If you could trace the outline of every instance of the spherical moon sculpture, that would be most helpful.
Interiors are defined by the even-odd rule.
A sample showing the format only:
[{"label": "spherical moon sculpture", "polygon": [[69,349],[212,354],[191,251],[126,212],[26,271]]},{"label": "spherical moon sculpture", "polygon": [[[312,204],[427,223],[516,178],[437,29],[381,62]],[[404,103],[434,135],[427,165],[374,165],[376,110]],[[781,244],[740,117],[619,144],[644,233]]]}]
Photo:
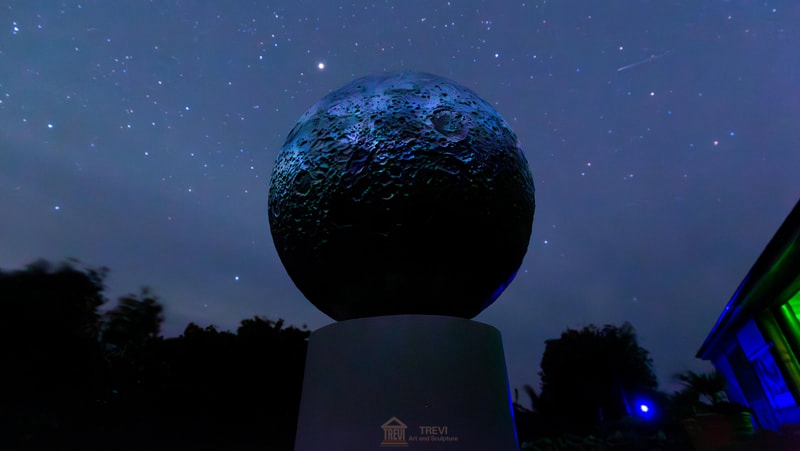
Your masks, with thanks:
[{"label": "spherical moon sculpture", "polygon": [[360,78],[325,96],[297,120],[277,158],[269,188],[269,220],[274,243],[286,270],[301,292],[320,310],[336,320],[396,314],[429,314],[473,318],[496,299],[516,274],[529,244],[535,206],[533,179],[517,137],[498,112],[472,91],[447,79],[424,73],[397,72]]}]

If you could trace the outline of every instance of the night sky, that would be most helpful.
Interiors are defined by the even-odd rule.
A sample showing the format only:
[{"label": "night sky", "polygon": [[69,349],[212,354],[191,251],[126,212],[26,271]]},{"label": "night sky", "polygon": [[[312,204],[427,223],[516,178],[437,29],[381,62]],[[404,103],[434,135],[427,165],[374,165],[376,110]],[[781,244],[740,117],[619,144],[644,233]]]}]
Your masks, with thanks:
[{"label": "night sky", "polygon": [[165,336],[177,336],[189,321],[234,330],[241,319],[262,315],[315,329],[332,322],[303,298],[283,269],[273,245],[267,219],[267,189],[274,160],[295,120],[321,97],[356,77],[385,71],[408,70],[436,73],[469,87],[492,104],[517,132],[534,176],[537,206],[531,243],[517,278],[498,301],[475,319],[496,326],[503,334],[511,387],[538,386],[537,374],[545,339],[557,337],[568,327],[629,321],[637,328],[641,345],[650,350],[662,388],[671,389],[675,372],[711,368],[693,357],[732,294],[800,195],[800,5],[795,1],[704,0],[522,1],[405,0],[368,2],[298,1],[42,1],[0,3],[0,269],[18,269],[41,257],[58,262],[73,256],[91,267],[108,266],[107,293],[111,299],[149,285],[165,304]]}]

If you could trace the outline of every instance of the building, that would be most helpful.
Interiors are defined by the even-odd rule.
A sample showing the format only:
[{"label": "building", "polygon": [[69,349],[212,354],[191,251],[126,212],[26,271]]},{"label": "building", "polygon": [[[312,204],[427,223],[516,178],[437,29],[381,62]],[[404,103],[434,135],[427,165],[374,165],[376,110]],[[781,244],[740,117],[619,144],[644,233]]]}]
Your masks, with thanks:
[{"label": "building", "polygon": [[716,369],[723,374],[728,382],[727,392],[730,400],[746,405],[753,409],[758,427],[776,430],[783,424],[800,424],[800,292],[800,200],[765,248],[735,292],[697,354],[698,358],[711,361]]}]

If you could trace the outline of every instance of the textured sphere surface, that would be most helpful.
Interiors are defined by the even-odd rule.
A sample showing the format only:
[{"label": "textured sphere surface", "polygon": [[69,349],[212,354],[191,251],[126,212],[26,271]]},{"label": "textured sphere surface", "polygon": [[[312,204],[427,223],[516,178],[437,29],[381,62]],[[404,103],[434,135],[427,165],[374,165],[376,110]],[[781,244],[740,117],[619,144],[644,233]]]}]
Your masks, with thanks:
[{"label": "textured sphere surface", "polygon": [[336,320],[395,314],[430,314],[472,318],[493,302],[513,279],[528,248],[535,205],[532,175],[515,133],[489,104],[467,88],[439,76],[421,73],[398,72],[359,78],[324,97],[301,116],[287,138],[273,169],[269,192],[269,220],[275,247],[290,277],[305,296],[323,312]]}]

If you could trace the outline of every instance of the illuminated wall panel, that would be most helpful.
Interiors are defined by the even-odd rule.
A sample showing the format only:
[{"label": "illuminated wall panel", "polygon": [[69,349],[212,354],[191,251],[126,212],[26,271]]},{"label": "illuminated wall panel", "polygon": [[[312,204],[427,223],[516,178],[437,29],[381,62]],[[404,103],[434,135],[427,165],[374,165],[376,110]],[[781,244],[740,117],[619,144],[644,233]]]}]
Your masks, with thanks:
[{"label": "illuminated wall panel", "polygon": [[754,320],[751,319],[741,328],[737,334],[737,338],[744,353],[750,361],[758,353],[762,351],[766,348],[767,344],[764,338]]}]

